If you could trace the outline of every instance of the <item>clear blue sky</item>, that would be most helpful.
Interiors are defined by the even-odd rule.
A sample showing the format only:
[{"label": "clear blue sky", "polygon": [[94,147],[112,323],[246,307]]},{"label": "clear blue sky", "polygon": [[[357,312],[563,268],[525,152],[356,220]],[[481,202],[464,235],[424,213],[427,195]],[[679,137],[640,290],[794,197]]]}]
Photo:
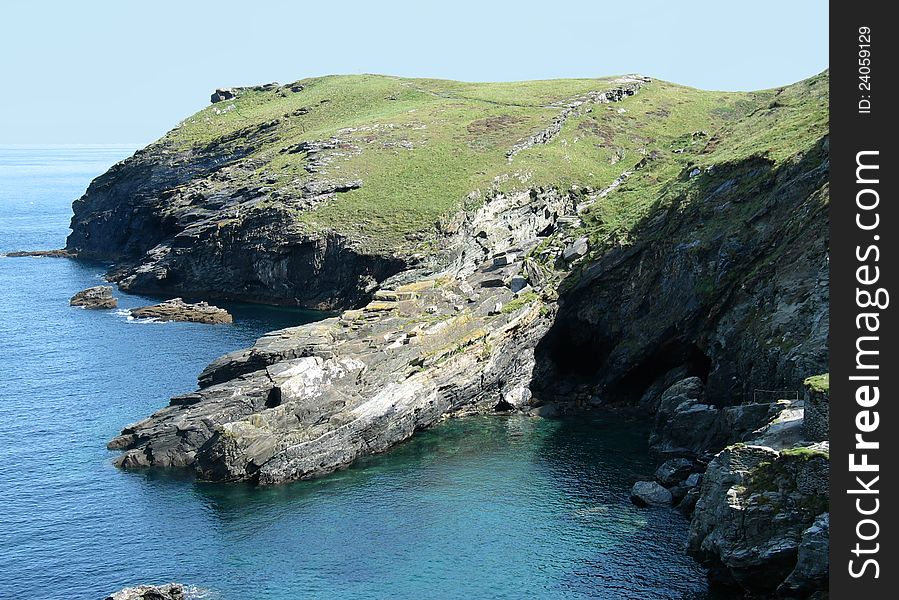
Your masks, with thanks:
[{"label": "clear blue sky", "polygon": [[713,1],[487,1],[412,2],[381,0],[334,2],[155,0],[141,2],[102,0],[79,1],[4,0],[0,31],[0,144],[89,143],[148,143],[204,105],[215,87],[293,80],[331,73],[378,73],[484,81],[598,76],[635,72],[706,89],[744,90],[772,87],[802,79],[827,68],[827,1],[795,0],[741,2]]}]

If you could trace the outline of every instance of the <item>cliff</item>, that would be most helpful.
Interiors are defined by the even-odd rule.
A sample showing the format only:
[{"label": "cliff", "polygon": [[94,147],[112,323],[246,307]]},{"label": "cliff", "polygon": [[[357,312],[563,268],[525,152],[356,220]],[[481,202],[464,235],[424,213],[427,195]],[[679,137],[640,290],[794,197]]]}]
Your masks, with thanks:
[{"label": "cliff", "polygon": [[[747,93],[705,92],[637,76],[608,79],[482,84],[372,76],[330,77],[217,92],[215,103],[99,178],[75,204],[68,251],[116,262],[111,275],[126,290],[343,309],[340,316],[266,335],[252,348],[231,353],[211,364],[200,376],[198,391],[173,398],[169,405],[110,441],[122,467],[184,467],[206,479],[270,484],[321,475],[393,445],[449,415],[488,411],[573,412],[594,406],[628,408],[656,418],[653,447],[700,470],[727,445],[781,430],[783,399],[797,397],[805,378],[827,370],[828,80],[826,73],[784,88]],[[694,483],[695,523],[721,502],[724,487]],[[723,546],[697,543],[706,562]],[[749,588],[755,578],[736,569],[733,579]],[[808,577],[786,590],[813,593]],[[778,574],[788,575],[788,561],[777,564]]]}]

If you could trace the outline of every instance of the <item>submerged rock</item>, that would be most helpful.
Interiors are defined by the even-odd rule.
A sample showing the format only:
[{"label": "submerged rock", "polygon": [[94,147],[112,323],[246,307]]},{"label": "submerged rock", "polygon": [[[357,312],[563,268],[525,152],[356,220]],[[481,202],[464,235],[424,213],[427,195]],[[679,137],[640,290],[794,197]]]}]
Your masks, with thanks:
[{"label": "submerged rock", "polygon": [[126,588],[107,596],[105,600],[184,600],[184,590],[181,584],[173,583],[158,586],[150,585],[143,585]]},{"label": "submerged rock", "polygon": [[187,303],[180,298],[175,298],[156,305],[141,307],[130,310],[130,314],[136,318],[152,318],[163,321],[182,321],[212,324],[233,323],[233,318],[227,310],[211,305],[205,302]]},{"label": "submerged rock", "polygon": [[70,300],[70,305],[93,309],[111,309],[117,307],[117,299],[113,297],[113,288],[110,286],[95,286],[81,291],[75,294]]}]

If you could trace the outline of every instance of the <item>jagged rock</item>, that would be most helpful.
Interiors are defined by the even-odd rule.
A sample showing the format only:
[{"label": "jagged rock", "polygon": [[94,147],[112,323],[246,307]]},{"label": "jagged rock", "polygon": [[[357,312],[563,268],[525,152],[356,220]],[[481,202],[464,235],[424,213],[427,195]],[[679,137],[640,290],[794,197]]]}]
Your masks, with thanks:
[{"label": "jagged rock", "polygon": [[151,318],[163,321],[184,321],[212,324],[233,323],[233,318],[227,310],[211,305],[205,302],[187,303],[180,298],[175,298],[156,305],[141,307],[130,310],[130,314],[135,318]]},{"label": "jagged rock", "polygon": [[158,586],[150,585],[142,585],[134,587],[125,588],[106,597],[106,600],[184,600],[184,590],[181,584],[172,583]]},{"label": "jagged rock", "polygon": [[449,414],[526,410],[531,399],[527,383],[533,368],[533,348],[550,323],[537,302],[508,314],[494,309],[515,296],[506,286],[483,288],[483,296],[460,315],[453,307],[461,292],[495,271],[491,261],[464,280],[442,277],[396,286],[389,292],[410,299],[401,301],[378,300],[391,310],[363,310],[266,335],[252,348],[231,353],[215,361],[201,375],[198,391],[173,398],[170,405],[143,421],[125,428],[108,446],[124,452],[115,463],[124,468],[163,467],[190,467],[203,479],[222,481],[248,480],[265,485],[322,475],[347,465],[363,455],[381,452]]},{"label": "jagged rock", "polygon": [[777,590],[779,594],[789,597],[801,597],[816,591],[827,589],[829,570],[829,512],[818,516],[812,525],[802,533],[799,545],[796,566],[794,570]]},{"label": "jagged rock", "polygon": [[117,299],[112,296],[113,288],[110,286],[95,286],[81,291],[75,294],[70,300],[70,305],[93,309],[111,309],[117,307]]},{"label": "jagged rock", "polygon": [[672,502],[672,495],[670,491],[655,481],[638,481],[634,485],[631,491],[630,498],[636,504],[642,506],[669,506]]},{"label": "jagged rock", "polygon": [[777,450],[789,448],[807,439],[805,435],[805,425],[804,410],[801,402],[795,403],[788,401],[780,401],[775,405],[780,405],[782,408],[777,416],[761,429],[753,433],[751,444],[770,447]]},{"label": "jagged rock", "polygon": [[[713,568],[713,573],[727,583],[736,584],[751,593],[772,594],[798,567],[799,548],[805,533],[828,508],[829,461],[827,443],[815,446],[778,451],[761,446],[741,445],[728,447],[716,456],[706,471],[691,522],[688,549],[698,560]],[[815,571],[820,561],[814,557],[825,529],[818,527],[808,534],[807,556],[793,581],[797,587],[815,579],[816,575],[805,576]]]},{"label": "jagged rock", "polygon": [[674,458],[666,461],[658,467],[654,475],[656,479],[664,486],[668,487],[676,485],[686,480],[695,467],[692,461],[684,458]]},{"label": "jagged rock", "polygon": [[657,453],[668,456],[695,457],[716,452],[728,444],[752,439],[758,435],[760,428],[767,426],[787,407],[779,403],[753,403],[719,408],[704,401],[705,392],[701,381],[695,376],[676,383],[663,393],[659,404],[650,438],[650,446]]},{"label": "jagged rock", "polygon": [[212,94],[210,98],[210,103],[217,103],[223,101],[232,99],[236,97],[235,90],[230,88],[221,88],[215,90]]},{"label": "jagged rock", "polygon": [[576,240],[564,248],[562,254],[563,261],[570,262],[580,258],[586,255],[589,249],[588,240],[586,237],[581,237]]},{"label": "jagged rock", "polygon": [[[692,380],[689,376],[688,369],[683,365],[668,371],[650,384],[646,389],[637,404],[640,409],[650,415],[655,415],[658,410],[663,394],[671,390],[673,385],[679,381]],[[692,397],[699,397],[702,392],[702,381],[698,378],[694,378],[700,388],[694,392],[686,392]],[[681,394],[677,391],[671,391],[675,394]]]}]

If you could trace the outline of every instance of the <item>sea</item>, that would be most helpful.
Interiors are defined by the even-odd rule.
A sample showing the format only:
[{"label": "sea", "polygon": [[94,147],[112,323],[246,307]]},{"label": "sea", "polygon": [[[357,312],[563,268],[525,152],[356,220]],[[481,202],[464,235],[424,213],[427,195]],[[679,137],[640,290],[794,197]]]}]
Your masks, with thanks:
[{"label": "sea", "polygon": [[[654,464],[647,450],[647,423],[601,414],[560,421],[509,415],[450,419],[388,452],[321,479],[266,488],[202,482],[180,471],[125,472],[114,467],[106,443],[124,427],[166,405],[170,396],[194,390],[198,373],[216,356],[247,346],[265,332],[318,320],[322,314],[298,309],[222,303],[236,317],[233,325],[150,322],[130,319],[125,309],[161,300],[117,292],[119,310],[87,310],[68,306],[68,299],[79,290],[102,283],[109,265],[61,258],[0,258],[0,599],[99,600],[122,587],[175,581],[187,585],[188,597],[231,600],[487,598],[649,600],[711,600],[704,571],[684,553],[689,521],[672,508],[636,508],[627,497],[634,480],[652,474]],[[64,247],[73,203],[96,176],[135,151],[130,147],[68,146],[64,147],[0,147],[0,253]]]}]

